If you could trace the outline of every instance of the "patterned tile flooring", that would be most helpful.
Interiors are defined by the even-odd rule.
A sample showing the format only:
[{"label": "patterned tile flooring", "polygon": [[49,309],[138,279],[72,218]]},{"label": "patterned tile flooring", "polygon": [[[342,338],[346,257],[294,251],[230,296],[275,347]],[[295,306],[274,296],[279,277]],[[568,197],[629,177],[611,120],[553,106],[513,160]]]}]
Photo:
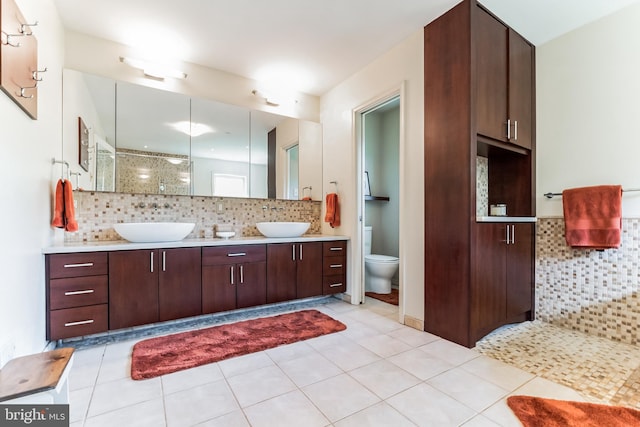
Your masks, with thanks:
[{"label": "patterned tile flooring", "polygon": [[513,325],[509,325],[495,331],[478,342],[475,349],[485,355],[539,376],[574,389],[591,401],[631,407],[640,409],[640,347],[621,343],[552,325],[541,321],[534,321]]}]

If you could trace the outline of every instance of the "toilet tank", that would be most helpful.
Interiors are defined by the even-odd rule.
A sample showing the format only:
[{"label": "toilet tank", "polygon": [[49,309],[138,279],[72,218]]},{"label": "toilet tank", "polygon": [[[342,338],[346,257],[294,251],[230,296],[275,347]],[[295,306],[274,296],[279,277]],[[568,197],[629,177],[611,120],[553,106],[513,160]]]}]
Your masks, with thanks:
[{"label": "toilet tank", "polygon": [[365,255],[371,254],[372,233],[372,227],[370,226],[365,226],[364,229],[364,245]]}]

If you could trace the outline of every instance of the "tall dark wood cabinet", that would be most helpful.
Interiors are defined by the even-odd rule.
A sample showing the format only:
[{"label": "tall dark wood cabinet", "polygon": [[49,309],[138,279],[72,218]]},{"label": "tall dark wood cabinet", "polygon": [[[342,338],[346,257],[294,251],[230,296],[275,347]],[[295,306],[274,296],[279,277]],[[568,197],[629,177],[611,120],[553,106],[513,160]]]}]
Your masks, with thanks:
[{"label": "tall dark wood cabinet", "polygon": [[[534,224],[521,219],[535,217],[535,92],[534,47],[473,0],[465,0],[427,26],[424,33],[425,135],[425,330],[468,347],[473,347],[478,339],[497,327],[510,322],[530,319],[533,315]],[[488,195],[476,194],[477,157],[486,159],[488,166]],[[479,213],[476,207],[505,202],[508,217],[487,219],[488,213]],[[514,242],[507,238],[506,231],[516,233]]]}]

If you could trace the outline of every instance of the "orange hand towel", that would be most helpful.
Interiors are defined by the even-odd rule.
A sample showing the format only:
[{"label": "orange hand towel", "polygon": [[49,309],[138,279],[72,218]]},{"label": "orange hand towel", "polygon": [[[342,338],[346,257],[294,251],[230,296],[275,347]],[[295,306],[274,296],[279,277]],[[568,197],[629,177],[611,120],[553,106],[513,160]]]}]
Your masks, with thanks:
[{"label": "orange hand towel", "polygon": [[621,239],[622,217],[622,188],[618,185],[610,185],[606,186],[597,186],[571,189],[563,191],[563,207],[565,223],[565,238],[569,246],[574,247],[598,249],[613,248],[619,247]]},{"label": "orange hand towel", "polygon": [[340,217],[338,195],[335,193],[329,193],[326,197],[326,207],[325,222],[328,222],[332,228],[340,226]]},{"label": "orange hand towel", "polygon": [[54,216],[51,224],[53,227],[62,228],[66,231],[73,232],[78,231],[78,224],[75,218],[75,214],[72,185],[70,181],[60,179],[57,183],[55,192],[54,211]]},{"label": "orange hand towel", "polygon": [[78,231],[78,224],[75,218],[75,213],[72,184],[68,179],[64,183],[64,209],[65,227],[65,231],[72,232]]},{"label": "orange hand towel", "polygon": [[57,183],[55,192],[54,207],[54,213],[52,223],[51,222],[52,227],[60,228],[64,228],[64,197],[63,182],[60,178]]}]

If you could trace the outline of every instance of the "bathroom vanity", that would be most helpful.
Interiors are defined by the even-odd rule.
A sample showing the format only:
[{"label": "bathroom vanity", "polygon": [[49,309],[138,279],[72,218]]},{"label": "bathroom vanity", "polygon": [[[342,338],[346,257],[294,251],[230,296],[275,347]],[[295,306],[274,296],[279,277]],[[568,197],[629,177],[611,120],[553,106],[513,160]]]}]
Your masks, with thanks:
[{"label": "bathroom vanity", "polygon": [[339,236],[317,236],[311,235],[291,239],[252,237],[229,240],[211,239],[197,239],[165,243],[130,243],[122,241],[99,242],[71,245],[53,246],[45,249],[47,339],[54,340],[76,337],[171,320],[303,298],[346,292],[347,238]]}]

